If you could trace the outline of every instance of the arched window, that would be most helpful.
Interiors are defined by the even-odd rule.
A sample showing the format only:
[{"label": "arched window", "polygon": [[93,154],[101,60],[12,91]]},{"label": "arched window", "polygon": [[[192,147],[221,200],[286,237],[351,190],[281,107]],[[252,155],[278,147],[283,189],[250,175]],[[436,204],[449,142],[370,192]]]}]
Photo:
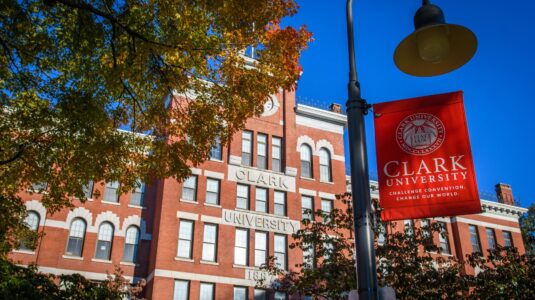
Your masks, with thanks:
[{"label": "arched window", "polygon": [[[40,217],[38,213],[34,211],[28,211],[28,214],[25,219],[24,222],[29,229],[33,231],[37,231],[39,226]],[[32,249],[27,245],[25,240],[23,239],[24,240],[20,240],[18,250],[23,250],[32,251]]]},{"label": "arched window", "polygon": [[109,222],[105,222],[100,225],[98,233],[98,237],[95,254],[95,258],[99,259],[110,260],[111,251],[114,232],[113,226]]},{"label": "arched window", "polygon": [[86,229],[86,225],[85,221],[79,218],[77,218],[72,221],[69,233],[68,241],[67,246],[66,255],[75,256],[82,256],[82,252],[84,241]]},{"label": "arched window", "polygon": [[127,262],[135,262],[136,260],[139,241],[140,235],[140,231],[138,227],[136,226],[131,226],[126,230],[124,251],[122,261]]},{"label": "arched window", "polygon": [[331,157],[330,153],[327,149],[323,148],[321,148],[319,152],[320,168],[320,181],[328,182],[332,182],[331,169]]},{"label": "arched window", "polygon": [[310,146],[303,144],[300,148],[301,171],[301,176],[303,177],[312,178],[312,150]]}]

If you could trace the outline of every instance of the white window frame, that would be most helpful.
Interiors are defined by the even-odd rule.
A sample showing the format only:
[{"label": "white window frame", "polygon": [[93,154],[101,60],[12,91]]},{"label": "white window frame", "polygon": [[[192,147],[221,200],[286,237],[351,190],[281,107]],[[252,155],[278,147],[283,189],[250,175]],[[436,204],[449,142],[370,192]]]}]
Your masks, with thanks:
[{"label": "white window frame", "polygon": [[[305,195],[301,195],[301,202],[302,220],[309,219],[307,220],[314,221],[314,197],[312,196]],[[309,199],[310,203],[310,207],[306,207],[305,204]]]},{"label": "white window frame", "polygon": [[203,237],[202,260],[204,261],[217,262],[218,242],[218,228],[217,224],[205,223],[204,226]]},{"label": "white window frame", "polygon": [[[189,300],[190,292],[190,281],[186,280],[176,280],[174,281],[173,300]],[[185,291],[183,291],[179,295],[179,292],[176,287],[183,288],[185,284]]]},{"label": "white window frame", "polygon": [[[95,258],[98,259],[111,260],[112,248],[113,248],[114,228],[113,224],[109,222],[104,222],[99,225],[97,236],[97,240],[95,252]],[[103,253],[102,247],[108,247]]]},{"label": "white window frame", "polygon": [[271,169],[276,172],[282,172],[282,138],[273,136],[272,139],[272,149],[271,153],[272,159],[272,165]]},{"label": "white window frame", "polygon": [[[334,201],[329,199],[323,199],[322,197],[321,202],[321,206],[322,212],[326,214],[330,214],[334,208]],[[323,218],[323,222],[325,223],[329,221],[330,221],[329,217],[327,216]],[[325,210],[326,206],[324,205],[328,203],[329,210]]]},{"label": "white window frame", "polygon": [[286,192],[282,191],[279,191],[275,190],[274,193],[274,214],[280,216],[287,216],[287,199]]},{"label": "white window frame", "polygon": [[264,231],[256,231],[255,234],[255,267],[259,267],[267,262],[268,255],[269,233]]},{"label": "white window frame", "polygon": [[[203,282],[200,283],[199,292],[199,300],[214,300],[215,298],[215,283]],[[208,290],[205,288],[209,288]]]},{"label": "white window frame", "polygon": [[[249,247],[249,230],[242,228],[236,228],[235,233],[235,238],[234,261],[235,265],[247,266],[249,261],[248,257]],[[241,238],[245,238],[245,242],[240,242]]]},{"label": "white window frame", "polygon": [[[269,209],[268,205],[269,201],[269,189],[265,188],[256,187],[255,196],[255,211],[259,212],[268,213]],[[259,203],[261,204],[263,203],[264,210],[260,209],[260,207]],[[263,200],[260,196],[265,195],[264,199]]]},{"label": "white window frame", "polygon": [[[139,247],[140,235],[140,230],[138,226],[132,225],[127,228],[125,235],[125,246],[124,248],[122,261],[134,263],[137,259],[137,252]],[[127,256],[127,250],[128,248],[132,248],[131,253],[132,251],[132,256]]]},{"label": "white window frame", "polygon": [[[189,259],[192,259],[193,251],[194,234],[195,226],[194,221],[185,219],[180,219],[179,222],[178,246],[177,249],[177,257]],[[189,249],[188,253],[181,253],[181,249]],[[190,224],[189,231],[187,229],[186,224]]]},{"label": "white window frame", "polygon": [[[82,257],[85,240],[85,236],[87,228],[87,222],[81,218],[76,218],[72,220],[69,230],[69,234],[65,252],[69,256],[73,256]],[[79,253],[75,253],[69,250],[69,244],[73,243],[76,242],[74,246],[80,245],[79,249]]]},{"label": "white window frame", "polygon": [[320,181],[325,182],[332,182],[332,166],[331,155],[329,150],[325,148],[321,148],[319,151],[320,176]]},{"label": "white window frame", "polygon": [[308,145],[303,143],[300,147],[300,155],[301,173],[301,177],[306,178],[313,178],[313,174],[312,153],[312,148]]},{"label": "white window frame", "polygon": [[[274,256],[276,259],[275,263],[279,269],[286,270],[287,268],[287,252],[288,247],[287,240],[287,236],[283,234],[274,234]],[[282,242],[284,246],[282,246],[278,243]]]},{"label": "white window frame", "polygon": [[267,146],[268,138],[268,134],[258,133],[257,136],[257,158],[256,162],[257,168],[264,170],[268,169],[268,144]]},{"label": "white window frame", "polygon": [[[181,199],[186,201],[197,202],[197,196],[198,180],[198,176],[196,175],[191,175],[191,176],[184,180],[182,184],[182,190]],[[186,193],[186,191],[191,192],[193,196],[190,200],[188,193]]]},{"label": "white window frame", "polygon": [[103,202],[119,203],[119,194],[120,184],[117,180],[112,182],[107,182],[105,186],[105,190]]},{"label": "white window frame", "polygon": [[[248,185],[241,184],[237,184],[236,195],[237,193],[236,200],[236,208],[244,209],[247,210],[249,209],[250,201],[250,186]],[[243,207],[240,203],[241,201],[245,201],[245,207]],[[246,191],[246,194],[244,195],[243,191]]]},{"label": "white window frame", "polygon": [[[206,192],[205,203],[217,205],[221,204],[220,203],[220,198],[221,180],[212,178],[207,178],[206,188]],[[215,197],[215,202],[211,199]]]},{"label": "white window frame", "polygon": [[242,165],[249,166],[253,165],[252,164],[252,156],[253,136],[253,132],[251,131],[247,131],[247,130],[242,132]]}]

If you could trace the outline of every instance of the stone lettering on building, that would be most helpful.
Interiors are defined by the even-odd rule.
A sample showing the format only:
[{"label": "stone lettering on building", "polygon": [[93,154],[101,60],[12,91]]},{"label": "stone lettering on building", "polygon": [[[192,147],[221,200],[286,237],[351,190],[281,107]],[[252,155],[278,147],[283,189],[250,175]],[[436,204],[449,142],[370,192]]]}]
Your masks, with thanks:
[{"label": "stone lettering on building", "polygon": [[284,191],[295,192],[296,188],[295,177],[287,176],[283,174],[279,174],[267,171],[258,170],[231,165],[228,165],[228,178],[230,181],[234,181],[262,187],[271,188]]},{"label": "stone lettering on building", "polygon": [[296,233],[300,226],[300,222],[293,220],[260,214],[223,209],[223,213],[222,224],[230,225],[238,227],[251,228],[251,229],[281,233],[288,234]]},{"label": "stone lettering on building", "polygon": [[256,269],[246,269],[245,272],[245,279],[257,282],[261,280],[263,280],[264,287],[265,286],[269,286],[271,283],[275,278],[276,277],[271,275],[267,272]]}]

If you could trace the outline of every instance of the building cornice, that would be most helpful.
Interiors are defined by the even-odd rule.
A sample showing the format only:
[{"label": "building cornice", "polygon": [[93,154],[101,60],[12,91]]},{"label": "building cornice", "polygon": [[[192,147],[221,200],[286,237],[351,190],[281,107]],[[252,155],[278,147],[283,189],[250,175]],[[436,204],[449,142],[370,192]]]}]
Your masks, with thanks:
[{"label": "building cornice", "polygon": [[345,127],[347,124],[347,119],[346,115],[325,110],[301,104],[297,104],[295,108],[296,115],[301,115],[328,122],[343,126]]},{"label": "building cornice", "polygon": [[525,208],[515,206],[486,200],[481,200],[481,206],[484,212],[492,214],[506,216],[519,218],[523,214],[527,212],[527,209]]}]

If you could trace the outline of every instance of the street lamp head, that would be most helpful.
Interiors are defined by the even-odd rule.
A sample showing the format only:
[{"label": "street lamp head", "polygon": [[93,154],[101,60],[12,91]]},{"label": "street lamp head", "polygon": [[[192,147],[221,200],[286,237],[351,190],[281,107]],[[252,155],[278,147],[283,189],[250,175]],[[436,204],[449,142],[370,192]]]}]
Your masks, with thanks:
[{"label": "street lamp head", "polygon": [[475,53],[477,48],[477,40],[473,32],[463,26],[446,23],[444,15],[442,11],[438,6],[431,4],[427,1],[423,1],[424,3],[415,14],[414,19],[415,31],[404,39],[398,46],[394,54],[394,61],[398,68],[403,72],[411,75],[424,77],[444,74],[454,70],[460,67],[469,61]]}]

